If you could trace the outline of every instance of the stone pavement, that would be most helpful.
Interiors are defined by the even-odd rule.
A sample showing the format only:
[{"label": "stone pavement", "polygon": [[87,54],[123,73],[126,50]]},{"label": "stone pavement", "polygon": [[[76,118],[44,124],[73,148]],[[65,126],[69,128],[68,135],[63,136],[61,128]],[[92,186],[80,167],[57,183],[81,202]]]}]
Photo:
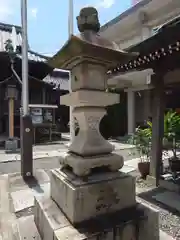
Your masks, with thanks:
[{"label": "stone pavement", "polygon": [[[43,169],[48,170],[59,167],[59,159],[67,150],[69,143],[69,134],[63,134],[63,141],[60,141],[42,145],[38,145],[33,147],[33,157],[34,161],[33,166],[34,170],[37,169]],[[129,173],[127,172],[132,172],[136,170],[137,168],[137,162],[140,160],[137,158],[131,159],[134,157],[138,157],[138,155],[133,156],[130,154],[133,149],[134,152],[134,146],[126,144],[123,144],[117,141],[111,141],[113,140],[109,141],[115,146],[115,152],[124,156],[125,162],[125,166],[123,167],[123,171]],[[21,168],[20,159],[20,155],[19,153],[15,154],[6,154],[4,150],[0,150],[0,174],[4,174],[16,172],[20,172],[20,166]]]},{"label": "stone pavement", "polygon": [[[61,141],[54,142],[45,144],[33,146],[33,158],[34,160],[43,159],[49,159],[55,157],[61,157],[63,152],[66,152],[68,148],[69,144],[69,138],[70,138],[68,133],[64,134],[62,134],[63,140]],[[113,144],[115,148],[115,152],[118,154],[123,155],[125,161],[130,161],[128,160],[137,159],[130,163],[130,165],[137,165],[137,161],[139,158],[138,154],[135,150],[135,146],[127,144],[114,140],[110,140],[110,144],[111,142]],[[14,154],[6,154],[4,150],[0,150],[0,163],[13,162],[20,161],[21,157],[20,158],[20,153]],[[136,163],[132,163],[135,161]],[[133,156],[132,154],[133,151]]]},{"label": "stone pavement", "polygon": [[[34,160],[39,159],[52,157],[59,156],[62,154],[60,153],[67,151],[67,147],[65,143],[66,142],[61,141],[56,143],[41,145],[33,146],[33,158]],[[15,161],[19,161],[21,159],[20,154],[21,153],[12,154],[8,153],[7,155],[4,150],[0,150],[0,163]]]},{"label": "stone pavement", "polygon": [[[62,152],[66,152],[69,144],[68,135],[69,134],[65,134],[62,138],[67,140],[65,141],[59,141],[47,144],[33,146],[33,159],[35,160],[45,158],[58,157],[62,156]],[[115,147],[116,154],[117,153],[122,154],[126,160],[132,159],[132,156],[130,155],[131,149],[134,149],[134,146],[127,144],[123,144],[119,142],[115,141],[110,141]],[[0,163],[10,162],[14,161],[18,161],[21,159],[20,154],[21,153],[13,154],[6,154],[4,150],[0,150]]]}]

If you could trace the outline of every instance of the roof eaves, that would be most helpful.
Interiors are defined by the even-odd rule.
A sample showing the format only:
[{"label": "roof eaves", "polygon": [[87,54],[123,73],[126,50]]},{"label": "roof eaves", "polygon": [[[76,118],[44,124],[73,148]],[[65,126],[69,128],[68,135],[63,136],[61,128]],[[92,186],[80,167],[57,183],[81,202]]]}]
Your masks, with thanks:
[{"label": "roof eaves", "polygon": [[[45,62],[49,60],[49,57],[43,55],[29,49],[28,52],[28,60],[30,61],[41,62]],[[22,59],[22,46],[18,46],[17,51],[17,57],[21,59]]]},{"label": "roof eaves", "polygon": [[143,42],[144,44],[152,40],[154,37],[158,36],[163,32],[167,30],[168,28],[173,27],[180,25],[180,16],[179,16],[177,17],[176,17],[167,22],[162,25],[159,26],[152,36],[151,36],[145,40],[138,43],[129,47],[126,49],[124,50],[132,52],[134,51],[138,51],[137,50],[142,44]]},{"label": "roof eaves", "polygon": [[116,24],[124,18],[133,13],[134,12],[136,12],[139,8],[143,7],[151,2],[153,0],[143,0],[139,2],[135,5],[128,9],[124,12],[119,15],[115,18],[111,20],[105,24],[101,27],[100,32],[102,32],[106,30],[107,28],[112,26]]},{"label": "roof eaves", "polygon": [[163,24],[158,28],[158,32],[159,32],[166,29],[170,27],[172,27],[180,23],[180,15],[179,15],[175,17],[167,22],[166,22]]},{"label": "roof eaves", "polygon": [[2,30],[6,31],[11,32],[13,27],[15,27],[17,34],[22,32],[22,28],[19,26],[11,24],[8,24],[0,22],[0,30]]},{"label": "roof eaves", "polygon": [[34,55],[35,56],[36,56],[43,59],[48,60],[50,59],[50,57],[40,54],[39,53],[32,50],[28,50],[29,53]]}]

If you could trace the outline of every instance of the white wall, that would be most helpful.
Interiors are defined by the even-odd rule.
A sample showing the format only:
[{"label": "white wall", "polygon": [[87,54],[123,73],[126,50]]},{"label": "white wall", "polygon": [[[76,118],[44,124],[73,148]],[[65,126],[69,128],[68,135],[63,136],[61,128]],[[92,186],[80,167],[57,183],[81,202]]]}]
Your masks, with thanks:
[{"label": "white wall", "polygon": [[[180,0],[152,0],[146,5],[137,9],[121,19],[118,23],[111,25],[107,28],[101,32],[101,35],[109,40],[117,42],[122,48],[126,48],[139,42],[150,36],[152,33],[152,29],[162,24],[179,15],[180,15]],[[142,24],[139,17],[144,11],[147,15],[148,21]]]},{"label": "white wall", "polygon": [[145,90],[143,91],[139,91],[139,95],[137,91],[136,93],[136,97],[135,110],[135,119],[136,123],[139,122],[141,123],[145,121],[143,120],[148,120],[148,117],[151,116],[152,116],[151,102],[152,102],[151,90]]}]

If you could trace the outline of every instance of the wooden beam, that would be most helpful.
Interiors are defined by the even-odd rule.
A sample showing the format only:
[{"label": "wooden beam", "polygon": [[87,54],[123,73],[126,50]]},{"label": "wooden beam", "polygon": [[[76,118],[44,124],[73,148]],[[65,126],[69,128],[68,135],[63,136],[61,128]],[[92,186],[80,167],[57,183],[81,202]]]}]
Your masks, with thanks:
[{"label": "wooden beam", "polygon": [[133,91],[137,92],[136,91],[150,90],[154,88],[154,86],[150,84],[145,84],[147,85],[138,85],[130,88],[124,89],[124,92]]}]

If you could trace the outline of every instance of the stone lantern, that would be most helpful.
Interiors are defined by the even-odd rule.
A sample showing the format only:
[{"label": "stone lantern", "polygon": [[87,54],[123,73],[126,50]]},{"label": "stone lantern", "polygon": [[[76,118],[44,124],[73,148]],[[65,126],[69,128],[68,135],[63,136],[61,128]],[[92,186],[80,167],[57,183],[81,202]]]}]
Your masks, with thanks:
[{"label": "stone lantern", "polygon": [[[131,176],[119,171],[123,166],[123,157],[114,153],[114,149],[112,145],[102,137],[99,131],[99,124],[101,120],[106,113],[105,106],[116,104],[119,100],[119,95],[106,92],[107,86],[107,73],[108,69],[121,63],[126,63],[134,58],[135,54],[125,52],[120,50],[116,44],[100,37],[98,33],[100,26],[96,9],[92,8],[83,8],[77,18],[80,35],[71,37],[58,53],[50,60],[49,64],[56,68],[60,68],[70,70],[72,74],[72,92],[61,97],[61,104],[73,107],[73,115],[79,123],[80,130],[69,147],[69,150],[60,160],[61,167],[51,171],[51,189],[50,198],[41,200],[36,199],[35,204],[35,222],[38,229],[43,240],[84,239],[105,239],[109,240],[118,239],[127,240],[134,239],[145,240],[158,239],[158,234],[155,238],[157,228],[152,224],[157,224],[157,215],[152,219],[152,213],[150,223],[147,221],[139,223],[144,215],[144,210],[137,208],[135,197],[135,179]],[[145,230],[150,225],[151,230],[149,234]]]},{"label": "stone lantern", "polygon": [[[109,68],[115,66],[120,63],[125,63],[131,60],[136,54],[128,53],[120,50],[116,44],[101,38],[96,31],[99,31],[99,24],[96,10],[95,13],[95,17],[93,14],[94,8],[84,8],[81,12],[78,18],[78,27],[81,33],[80,36],[72,36],[60,51],[54,56],[50,62],[50,64],[54,67],[70,70],[72,74],[71,80],[72,91],[71,93],[61,97],[60,104],[74,107],[73,108],[73,117],[77,119],[80,127],[79,133],[69,147],[69,152],[60,164],[71,167],[74,173],[79,176],[89,175],[92,169],[103,166],[115,171],[123,166],[123,158],[120,156],[112,153],[113,147],[109,142],[102,137],[99,131],[99,125],[101,120],[106,113],[105,107],[119,102],[119,96],[120,95],[106,92],[107,86],[107,72]],[[83,19],[86,15],[91,14],[91,10],[94,18],[91,25],[83,25]]]}]

